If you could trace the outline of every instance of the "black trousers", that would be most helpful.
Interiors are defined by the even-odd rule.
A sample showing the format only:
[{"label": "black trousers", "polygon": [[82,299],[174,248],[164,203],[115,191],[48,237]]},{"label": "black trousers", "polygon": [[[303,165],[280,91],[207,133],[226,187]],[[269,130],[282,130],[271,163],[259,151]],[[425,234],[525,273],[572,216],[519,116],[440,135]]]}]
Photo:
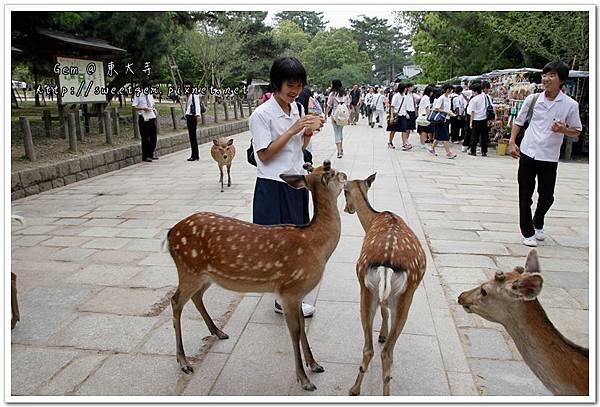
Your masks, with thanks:
[{"label": "black trousers", "polygon": [[464,127],[465,121],[463,117],[459,118],[458,116],[456,117],[451,117],[450,120],[450,130],[451,128],[450,136],[450,140],[453,142],[457,141],[462,140],[463,136],[460,132],[464,132]]},{"label": "black trousers", "polygon": [[488,125],[487,120],[473,120],[473,126],[471,136],[471,153],[475,155],[478,141],[482,142],[481,143],[481,150],[482,154],[487,154],[488,149],[489,135]]},{"label": "black trousers", "polygon": [[463,131],[463,137],[464,137],[462,146],[466,147],[470,147],[471,143],[471,140],[472,130],[469,126],[470,122],[470,115],[466,115],[465,117]]},{"label": "black trousers", "polygon": [[157,143],[156,119],[151,119],[148,121],[144,121],[143,117],[140,114],[139,121],[139,127],[141,140],[142,154],[142,158],[153,158]]},{"label": "black trousers", "polygon": [[188,132],[190,142],[191,152],[191,159],[199,159],[199,152],[197,138],[197,117],[193,115],[186,115],[186,121]]},{"label": "black trousers", "polygon": [[[518,172],[519,196],[519,211],[520,229],[523,236],[527,238],[535,235],[535,229],[542,229],[544,225],[544,218],[554,201],[554,193],[558,163],[552,162],[535,160],[521,152],[520,156]],[[538,185],[538,201],[536,210],[533,219],[531,213],[532,197],[534,192],[536,181],[536,176]]]}]

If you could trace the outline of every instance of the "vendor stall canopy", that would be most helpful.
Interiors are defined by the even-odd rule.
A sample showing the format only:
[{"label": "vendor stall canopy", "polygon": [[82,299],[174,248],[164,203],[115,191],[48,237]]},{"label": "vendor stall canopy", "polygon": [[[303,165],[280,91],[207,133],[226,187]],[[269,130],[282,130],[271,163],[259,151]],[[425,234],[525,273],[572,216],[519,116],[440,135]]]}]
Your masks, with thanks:
[{"label": "vendor stall canopy", "polygon": [[[477,80],[481,80],[490,78],[494,78],[505,75],[521,74],[530,73],[541,73],[543,69],[531,68],[510,68],[508,69],[500,69],[478,75],[468,76],[470,75],[462,76],[458,76],[447,80],[440,83],[465,82],[471,82]],[[589,77],[589,71],[584,71],[570,70],[569,78],[585,78]]]}]

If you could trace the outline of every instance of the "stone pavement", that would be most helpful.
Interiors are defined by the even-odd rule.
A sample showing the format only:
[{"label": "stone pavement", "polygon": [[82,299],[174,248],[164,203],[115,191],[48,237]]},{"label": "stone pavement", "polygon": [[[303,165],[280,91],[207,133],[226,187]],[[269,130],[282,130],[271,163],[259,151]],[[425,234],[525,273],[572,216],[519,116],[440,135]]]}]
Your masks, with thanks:
[{"label": "stone pavement", "polygon": [[[318,389],[308,394],[296,384],[289,336],[282,317],[272,311],[273,295],[232,293],[213,285],[205,295],[206,308],[231,339],[219,341],[211,337],[194,305],[186,304],[182,321],[184,346],[196,373],[184,375],[177,365],[169,299],[178,283],[171,257],[159,248],[166,231],[179,220],[197,211],[210,211],[250,221],[255,169],[244,161],[249,138],[248,132],[233,137],[239,151],[232,170],[233,186],[220,194],[217,167],[209,157],[209,143],[201,146],[201,162],[187,162],[188,151],[171,154],[154,163],[144,163],[12,202],[12,212],[26,218],[26,227],[12,224],[12,269],[17,275],[22,320],[12,332],[11,395],[347,395],[361,362],[363,341],[359,313],[359,289],[354,266],[364,234],[356,216],[342,213],[342,237],[319,286],[305,300],[316,305],[317,313],[307,323],[308,336],[315,358],[325,367],[325,374],[308,373]],[[362,119],[359,125],[345,127],[345,157],[336,160],[331,125],[313,139],[316,163],[331,158],[334,168],[345,171],[351,179],[378,173],[369,197],[376,210],[391,210],[404,217],[423,243],[428,259],[427,273],[415,296],[406,326],[396,345],[391,393],[396,396],[505,395],[546,395],[550,394],[527,367],[502,327],[465,312],[456,303],[457,294],[476,285],[500,270],[523,264],[528,249],[521,245],[517,219],[516,161],[507,156],[471,157],[461,153],[454,161],[416,149],[409,152],[387,150],[384,130],[369,128]],[[589,249],[589,165],[571,162],[559,164],[555,203],[547,218],[548,239],[538,248],[545,282],[540,299],[551,320],[567,338],[588,347]],[[362,395],[381,395],[380,345],[376,342],[374,358],[364,380]],[[337,203],[342,211],[344,198]],[[374,326],[379,330],[379,315]]]}]

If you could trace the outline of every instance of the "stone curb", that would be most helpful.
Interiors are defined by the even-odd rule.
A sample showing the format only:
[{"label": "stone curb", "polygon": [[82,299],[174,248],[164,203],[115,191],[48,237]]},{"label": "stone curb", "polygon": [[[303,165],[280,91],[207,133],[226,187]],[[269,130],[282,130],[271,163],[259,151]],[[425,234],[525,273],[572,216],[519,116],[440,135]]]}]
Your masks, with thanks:
[{"label": "stone curb", "polygon": [[[11,173],[11,197],[12,201],[52,189],[57,188],[79,181],[116,170],[141,162],[141,146],[139,140],[126,145],[112,149],[36,168],[19,171]],[[244,119],[213,126],[198,129],[198,144],[203,144],[215,138],[237,134],[248,130],[248,119]],[[156,151],[158,155],[164,155],[185,149],[189,147],[188,133],[185,131],[158,139]]]}]

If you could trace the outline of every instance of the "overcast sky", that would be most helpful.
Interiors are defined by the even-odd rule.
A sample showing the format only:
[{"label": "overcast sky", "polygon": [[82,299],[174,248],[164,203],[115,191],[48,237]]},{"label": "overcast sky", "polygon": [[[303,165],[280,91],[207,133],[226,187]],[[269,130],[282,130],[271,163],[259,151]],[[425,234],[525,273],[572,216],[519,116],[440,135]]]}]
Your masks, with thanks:
[{"label": "overcast sky", "polygon": [[[378,11],[373,11],[357,12],[354,10],[350,10],[351,8],[364,7],[359,5],[349,6],[349,4],[345,10],[343,6],[339,9],[334,11],[323,11],[324,15],[324,20],[329,22],[327,25],[328,28],[333,28],[350,27],[350,19],[356,19],[359,15],[363,14],[369,17],[375,17],[387,19],[391,25],[393,22],[393,18],[392,11],[386,11],[382,10]],[[277,11],[269,11],[269,13],[266,20],[267,24],[274,24],[274,17]]]}]

